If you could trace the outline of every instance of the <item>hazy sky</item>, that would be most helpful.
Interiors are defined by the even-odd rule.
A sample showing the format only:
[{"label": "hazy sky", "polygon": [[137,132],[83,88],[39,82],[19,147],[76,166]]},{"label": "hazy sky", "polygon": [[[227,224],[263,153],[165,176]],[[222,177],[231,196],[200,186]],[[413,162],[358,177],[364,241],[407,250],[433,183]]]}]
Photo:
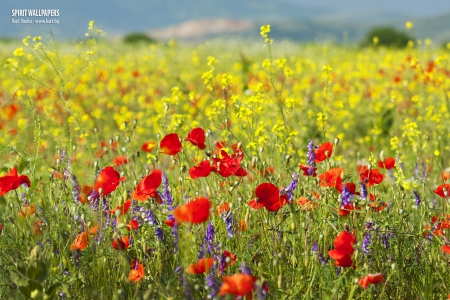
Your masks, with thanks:
[{"label": "hazy sky", "polygon": [[427,1],[421,0],[316,0],[312,1],[304,0],[283,0],[288,2],[295,3],[316,7],[338,11],[363,10],[367,10],[371,9],[378,10],[393,10],[399,12],[404,12],[405,14],[424,15],[438,14],[448,12],[450,9],[450,0],[431,0]]}]

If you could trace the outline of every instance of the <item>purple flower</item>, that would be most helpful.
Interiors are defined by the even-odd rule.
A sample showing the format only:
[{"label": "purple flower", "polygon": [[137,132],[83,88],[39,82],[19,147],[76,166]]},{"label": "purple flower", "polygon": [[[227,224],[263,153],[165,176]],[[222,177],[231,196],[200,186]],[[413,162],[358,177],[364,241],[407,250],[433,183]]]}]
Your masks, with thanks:
[{"label": "purple flower", "polygon": [[222,218],[225,222],[226,223],[226,227],[229,238],[232,238],[234,234],[234,232],[233,227],[235,222],[234,221],[232,212],[230,211],[222,213]]},{"label": "purple flower", "polygon": [[367,189],[365,183],[361,182],[360,183],[360,199],[365,199],[363,200],[367,199]]},{"label": "purple flower", "polygon": [[169,185],[167,177],[163,171],[162,176],[163,189],[162,198],[167,206],[168,211],[171,211],[175,209],[175,205],[174,207],[173,205],[174,200],[171,194],[169,189]]},{"label": "purple flower", "polygon": [[346,185],[344,185],[342,192],[342,197],[341,208],[343,208],[346,206],[344,205],[349,205],[353,203],[351,201],[354,195],[349,191]]},{"label": "purple flower", "polygon": [[251,275],[252,275],[251,269],[249,267],[246,262],[243,262],[241,266],[240,265],[239,269],[242,274]]},{"label": "purple flower", "polygon": [[314,142],[311,140],[308,145],[308,158],[307,162],[311,165],[310,166],[308,170],[308,175],[310,176],[314,173],[314,169],[316,166],[315,159],[316,159]]},{"label": "purple flower", "polygon": [[416,205],[418,208],[421,202],[421,200],[417,191],[414,190],[413,192],[415,200]]},{"label": "purple flower", "polygon": [[361,248],[364,254],[367,255],[369,254],[369,250],[370,240],[371,236],[369,232],[366,232],[364,236],[364,238],[362,242]]},{"label": "purple flower", "polygon": [[[286,194],[288,197],[288,201],[291,202],[293,197],[293,194],[298,184],[298,178],[299,178],[298,174],[293,173],[295,174],[292,175],[293,179],[286,189],[285,190]],[[310,175],[312,174],[307,173]],[[309,170],[308,171],[309,173]]]},{"label": "purple flower", "polygon": [[216,296],[218,294],[220,285],[217,279],[217,272],[215,264],[213,264],[205,280],[205,284],[207,288],[210,292],[209,292],[208,296],[210,299],[214,299]]},{"label": "purple flower", "polygon": [[80,193],[78,180],[77,179],[75,175],[72,175],[71,179],[71,183],[73,187],[72,190],[72,195],[73,199],[76,204],[79,204],[79,197]]},{"label": "purple flower", "polygon": [[175,220],[174,226],[172,228],[172,234],[174,237],[174,253],[177,253],[178,249],[178,224]]}]

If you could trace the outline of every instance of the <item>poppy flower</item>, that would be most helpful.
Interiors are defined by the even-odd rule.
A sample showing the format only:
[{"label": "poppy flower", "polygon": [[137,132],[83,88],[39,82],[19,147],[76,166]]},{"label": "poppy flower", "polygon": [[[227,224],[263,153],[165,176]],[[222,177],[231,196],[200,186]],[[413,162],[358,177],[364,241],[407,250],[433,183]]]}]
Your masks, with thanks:
[{"label": "poppy flower", "polygon": [[384,279],[383,275],[380,273],[376,273],[378,274],[369,274],[365,276],[359,280],[359,285],[365,289],[367,288],[369,284],[376,284],[381,283]]},{"label": "poppy flower", "polygon": [[219,205],[216,209],[216,215],[218,216],[229,211],[230,210],[230,206],[228,202],[224,201],[223,203]]},{"label": "poppy flower", "polygon": [[116,207],[115,209],[111,210],[110,209],[110,214],[116,214],[116,212],[120,211],[120,215],[124,215],[129,209],[131,206],[131,199],[128,199],[124,204]]},{"label": "poppy flower", "polygon": [[222,254],[222,259],[220,269],[222,272],[225,271],[225,270],[228,265],[230,266],[234,264],[236,260],[236,255],[228,251],[224,250]]},{"label": "poppy flower", "polygon": [[163,138],[160,143],[160,153],[162,153],[170,155],[175,155],[181,151],[182,149],[182,145],[177,134],[175,133],[170,133]]},{"label": "poppy flower", "polygon": [[24,217],[27,217],[33,215],[35,212],[35,208],[34,204],[28,205],[30,204],[25,204],[21,210],[20,210],[19,214]]},{"label": "poppy flower", "polygon": [[130,231],[132,229],[137,230],[139,227],[139,223],[134,219],[132,219],[126,226],[126,228]]},{"label": "poppy flower", "polygon": [[297,201],[297,205],[303,209],[301,210],[311,210],[319,205],[320,204],[311,201],[306,197],[300,197]]},{"label": "poppy flower", "polygon": [[280,195],[279,189],[271,183],[261,183],[255,190],[255,194],[258,199],[257,201],[258,205],[263,205],[267,210],[272,211],[277,211],[287,203],[287,195]]},{"label": "poppy flower", "polygon": [[29,188],[31,184],[29,178],[25,175],[18,176],[18,174],[16,168],[12,168],[6,175],[2,177],[0,177],[0,196],[2,196],[9,192],[9,191],[17,189],[20,185],[25,184],[26,184]]},{"label": "poppy flower", "polygon": [[122,250],[127,249],[130,245],[130,241],[128,236],[124,236],[126,237],[123,237],[115,239],[112,240],[112,245],[114,249],[118,250]]},{"label": "poppy flower", "polygon": [[226,295],[245,296],[249,299],[251,299],[252,292],[254,289],[257,278],[253,276],[245,274],[236,274],[232,276],[226,276],[223,278],[221,287],[219,293],[220,296]]},{"label": "poppy flower", "polygon": [[214,158],[214,163],[213,170],[222,176],[226,178],[232,175],[240,177],[243,177],[247,175],[247,171],[241,167],[241,163],[244,155],[241,149],[236,149],[234,153],[230,157],[225,150],[221,150],[221,154],[222,158]]},{"label": "poppy flower", "polygon": [[385,158],[384,162],[380,160],[379,162],[378,160],[378,166],[383,169],[389,170],[395,168],[395,158],[389,157],[387,158]]},{"label": "poppy flower", "polygon": [[144,152],[148,152],[146,153],[152,152],[155,146],[156,145],[154,141],[149,141],[142,144],[141,149]]},{"label": "poppy flower", "polygon": [[433,192],[443,198],[448,198],[450,195],[450,184],[443,184],[439,186],[438,186]]},{"label": "poppy flower", "polygon": [[133,282],[136,283],[141,280],[144,276],[144,269],[142,264],[137,264],[139,263],[135,260],[133,260],[131,264],[131,269],[129,275],[128,280]]},{"label": "poppy flower", "polygon": [[78,196],[79,201],[83,204],[85,203],[89,203],[88,197],[92,191],[93,189],[93,187],[88,185],[84,185],[83,187],[79,186],[78,188],[80,192],[79,197]]},{"label": "poppy flower", "polygon": [[175,225],[176,220],[172,219],[167,219],[164,223],[169,226],[172,227]]},{"label": "poppy flower", "polygon": [[115,157],[113,160],[114,165],[116,166],[120,166],[124,164],[128,164],[128,159],[126,155],[122,155],[122,156]]},{"label": "poppy flower", "polygon": [[367,170],[360,174],[360,180],[364,183],[366,183],[369,187],[375,184],[379,184],[383,181],[384,177],[384,175],[380,173],[378,169],[370,169],[372,170],[367,169]]},{"label": "poppy flower", "polygon": [[207,198],[203,197],[199,197],[182,206],[177,207],[174,212],[174,216],[177,222],[179,223],[183,222],[187,222],[196,224],[204,222],[208,220],[210,214],[211,202]]},{"label": "poppy flower", "polygon": [[161,203],[161,199],[158,196],[156,189],[161,185],[162,181],[162,171],[158,169],[152,171],[152,173],[146,176],[140,181],[131,195],[132,199],[140,201],[146,201],[149,197],[156,198],[158,203]]},{"label": "poppy flower", "polygon": [[450,246],[446,245],[442,246],[441,247],[442,251],[447,254],[450,254]]},{"label": "poppy flower", "polygon": [[197,166],[194,166],[189,169],[189,174],[192,179],[196,179],[202,177],[208,177],[213,169],[211,166],[209,161],[207,160],[203,161]]},{"label": "poppy flower", "polygon": [[206,148],[205,141],[205,131],[201,128],[194,128],[189,132],[188,137],[183,140],[188,141],[190,141],[193,145],[197,146],[202,150],[204,150]]},{"label": "poppy flower", "polygon": [[102,196],[105,196],[111,193],[116,189],[120,182],[126,180],[126,177],[120,177],[120,175],[112,166],[108,166],[103,169],[100,173],[94,185],[94,190],[99,194],[100,194],[99,190],[102,189]]},{"label": "poppy flower", "polygon": [[213,259],[211,258],[201,258],[197,263],[193,264],[192,264],[186,268],[186,273],[193,274],[202,274],[206,272],[210,269],[213,264]]},{"label": "poppy flower", "polygon": [[335,260],[335,265],[342,267],[352,267],[353,263],[351,256],[354,251],[352,244],[356,244],[356,239],[353,235],[346,231],[342,231],[334,240],[334,245],[335,249],[328,251],[330,257]]},{"label": "poppy flower", "polygon": [[70,250],[74,250],[79,249],[77,250],[82,250],[87,247],[89,240],[89,236],[92,235],[96,235],[98,231],[98,226],[96,226],[91,229],[83,232],[77,236],[72,244],[71,243]]},{"label": "poppy flower", "polygon": [[325,142],[316,149],[314,150],[316,158],[315,157],[315,162],[317,163],[323,161],[331,156],[333,152],[333,144],[329,142]]},{"label": "poppy flower", "polygon": [[[346,204],[342,207],[340,207],[339,212],[339,216],[342,217],[346,216],[352,212],[350,211],[354,211],[355,209],[354,204],[352,203],[348,203],[350,204]],[[362,208],[358,206],[356,209],[359,210]]]},{"label": "poppy flower", "polygon": [[357,167],[357,171],[359,174],[364,173],[367,169],[368,171],[368,166],[366,165],[358,165]]},{"label": "poppy flower", "polygon": [[319,175],[319,181],[320,179],[319,185],[325,187],[330,187],[337,188],[341,186],[342,180],[341,175],[342,177],[343,169],[339,167],[337,168],[332,168],[330,169],[326,172]]},{"label": "poppy flower", "polygon": [[[43,229],[44,229],[43,224],[44,223],[40,220],[39,220],[34,223],[33,231],[33,235],[35,236],[42,235]],[[0,234],[1,232],[1,228],[0,229]],[[1,227],[1,224],[0,226]]]},{"label": "poppy flower", "polygon": [[313,168],[313,173],[310,175],[309,175],[308,171],[310,167],[306,165],[300,164],[299,166],[302,171],[303,171],[303,175],[305,176],[311,176],[315,177],[318,175],[316,174],[317,168]]},{"label": "poppy flower", "polygon": [[356,192],[356,185],[354,183],[350,182],[347,182],[340,185],[336,188],[339,193],[342,193],[344,186],[347,188],[348,192],[349,192],[354,195],[356,194],[358,195],[360,194]]}]

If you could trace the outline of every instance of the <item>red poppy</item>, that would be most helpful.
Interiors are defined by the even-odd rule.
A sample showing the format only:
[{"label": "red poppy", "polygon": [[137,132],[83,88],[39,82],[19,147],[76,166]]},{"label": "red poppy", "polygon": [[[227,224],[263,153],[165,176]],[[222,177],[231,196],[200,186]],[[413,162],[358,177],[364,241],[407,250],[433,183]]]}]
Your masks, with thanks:
[{"label": "red poppy", "polygon": [[319,204],[315,202],[310,201],[307,197],[300,197],[297,201],[297,205],[301,207],[303,211],[304,210],[311,210],[316,207],[318,207]]},{"label": "red poppy", "polygon": [[84,185],[84,186],[81,187],[81,186],[78,187],[80,191],[79,198],[78,196],[79,201],[83,204],[85,203],[89,203],[88,197],[92,191],[93,189],[93,187],[88,185]]},{"label": "red poppy", "polygon": [[120,215],[124,215],[129,209],[131,206],[131,199],[128,199],[123,205],[119,206],[112,210],[110,210],[110,214],[116,214],[116,212],[120,211]]},{"label": "red poppy", "polygon": [[74,250],[79,249],[77,250],[82,250],[87,247],[89,240],[89,236],[92,235],[96,235],[98,231],[98,226],[96,226],[91,229],[83,232],[77,236],[73,243],[71,244],[70,249],[70,250]]},{"label": "red poppy", "polygon": [[357,167],[357,171],[359,174],[364,173],[367,169],[368,171],[368,166],[366,165],[358,165]]},{"label": "red poppy", "polygon": [[272,211],[277,211],[287,203],[287,196],[285,195],[280,196],[279,190],[276,186],[271,183],[261,183],[255,190],[255,194],[258,199],[258,204],[262,204],[267,210]]},{"label": "red poppy", "polygon": [[230,206],[228,202],[225,201],[216,208],[216,215],[218,215],[218,216],[229,211],[230,210]]},{"label": "red poppy", "polygon": [[380,160],[379,162],[378,160],[378,166],[383,169],[389,170],[393,168],[395,168],[395,158],[389,157],[387,158],[385,158],[384,162]]},{"label": "red poppy", "polygon": [[116,189],[120,182],[126,180],[126,177],[124,177],[120,178],[120,174],[111,166],[108,166],[103,169],[100,173],[94,185],[94,190],[98,193],[100,194],[100,187],[102,190],[102,196],[105,196],[111,193]]},{"label": "red poppy", "polygon": [[207,198],[203,197],[199,197],[186,204],[182,206],[179,206],[175,209],[174,214],[175,218],[178,223],[187,222],[196,224],[204,222],[208,220],[210,214],[211,202]]},{"label": "red poppy", "polygon": [[236,255],[228,251],[224,250],[222,254],[222,255],[225,259],[222,260],[221,266],[221,270],[224,271],[228,265],[230,266],[234,264],[236,260]]},{"label": "red poppy", "polygon": [[189,174],[192,179],[196,179],[202,177],[208,177],[213,169],[211,166],[209,161],[207,160],[200,162],[199,166],[194,166],[189,169]]},{"label": "red poppy", "polygon": [[144,269],[142,264],[138,264],[136,260],[133,260],[131,264],[131,269],[129,275],[128,280],[133,282],[136,283],[144,277]]},{"label": "red poppy", "polygon": [[193,274],[202,274],[206,272],[212,267],[213,263],[213,259],[211,258],[201,258],[197,263],[193,264],[192,264],[186,268],[186,273]]},{"label": "red poppy", "polygon": [[162,181],[162,171],[158,169],[154,169],[152,173],[146,176],[140,181],[131,195],[132,199],[140,201],[144,201],[151,197],[157,199],[157,203],[161,203],[161,199],[158,196],[156,189],[161,185]]},{"label": "red poppy", "polygon": [[29,188],[31,184],[29,178],[25,175],[18,176],[18,174],[16,168],[12,168],[6,175],[2,177],[0,177],[0,196],[6,195],[5,194],[10,191],[17,189],[20,185],[25,184],[26,184]]},{"label": "red poppy", "polygon": [[232,276],[226,276],[223,278],[221,287],[219,293],[220,296],[226,295],[245,296],[250,300],[252,296],[252,292],[254,289],[257,278],[253,276],[245,274],[236,274]]},{"label": "red poppy", "polygon": [[128,236],[124,236],[126,237],[123,237],[115,239],[112,240],[112,245],[114,249],[118,250],[122,250],[127,249],[130,245],[129,241],[129,237]]},{"label": "red poppy", "polygon": [[[354,204],[352,203],[348,204],[345,204],[343,208],[342,206],[339,210],[339,216],[342,217],[346,216],[352,212],[350,211],[354,211],[355,209]],[[362,208],[358,206],[356,209],[359,210]]]},{"label": "red poppy", "polygon": [[124,164],[128,164],[128,159],[126,155],[121,155],[123,156],[115,157],[113,160],[114,165],[116,166],[120,166]]},{"label": "red poppy", "polygon": [[369,170],[369,169],[364,172],[360,174],[360,180],[364,183],[366,183],[369,187],[375,184],[379,184],[383,181],[384,177],[384,175],[380,173],[378,169],[373,169]]},{"label": "red poppy", "polygon": [[139,223],[134,219],[132,219],[126,226],[126,228],[130,231],[132,229],[137,230],[139,227]]},{"label": "red poppy", "polygon": [[175,155],[181,151],[182,149],[182,145],[177,134],[175,133],[170,133],[163,138],[160,143],[160,153],[162,153],[170,155]]},{"label": "red poppy", "polygon": [[444,246],[441,246],[442,251],[447,254],[450,254],[450,246],[446,245],[442,245]]},{"label": "red poppy", "polygon": [[165,224],[171,227],[172,227],[174,226],[176,221],[173,219],[167,219],[165,222]]},{"label": "red poppy", "polygon": [[205,141],[205,131],[201,128],[194,128],[189,132],[188,137],[183,140],[188,141],[190,141],[193,145],[197,146],[202,150],[204,150],[206,148]]},{"label": "red poppy", "polygon": [[34,204],[28,205],[30,204],[24,204],[23,208],[20,210],[19,214],[24,217],[27,217],[33,215],[35,212],[35,208]]},{"label": "red poppy", "polygon": [[450,184],[443,184],[439,186],[438,186],[433,192],[438,195],[442,197],[443,198],[448,198],[450,195]]},{"label": "red poppy", "polygon": [[359,285],[365,289],[367,288],[369,284],[376,284],[381,283],[384,279],[383,275],[380,273],[376,273],[378,274],[369,274],[359,280]]},{"label": "red poppy", "polygon": [[[44,229],[43,226],[43,222],[40,220],[39,220],[34,223],[33,231],[33,235],[35,236],[42,235],[43,229]],[[1,233],[1,223],[0,225],[0,235]]]},{"label": "red poppy", "polygon": [[149,141],[142,144],[141,149],[144,152],[152,152],[155,146],[156,145],[154,141]]},{"label": "red poppy", "polygon": [[234,153],[230,156],[228,156],[227,152],[221,149],[222,158],[214,158],[214,164],[213,171],[217,172],[223,177],[228,177],[232,175],[240,177],[243,177],[247,175],[247,171],[241,167],[241,163],[244,155],[241,149],[236,149]]},{"label": "red poppy", "polygon": [[306,176],[311,176],[315,177],[318,175],[316,174],[317,168],[313,168],[313,171],[311,175],[308,174],[308,171],[310,167],[306,165],[300,164],[299,166],[303,172],[303,175]]},{"label": "red poppy", "polygon": [[316,156],[315,161],[317,163],[323,161],[331,156],[333,152],[333,144],[329,142],[326,142],[319,146],[319,148],[314,151]]},{"label": "red poppy", "polygon": [[341,186],[343,169],[339,167],[337,168],[332,168],[330,169],[326,172],[319,175],[319,179],[320,179],[319,185],[325,187],[330,187],[337,188]]},{"label": "red poppy", "polygon": [[353,263],[351,256],[354,251],[352,244],[356,244],[356,239],[353,235],[346,231],[342,231],[334,240],[334,245],[335,249],[328,251],[329,256],[336,261],[335,264],[336,266],[345,267],[352,267]]},{"label": "red poppy", "polygon": [[354,183],[350,182],[346,182],[336,187],[337,191],[340,193],[342,193],[344,186],[347,188],[348,192],[349,192],[354,195],[356,194],[358,195],[360,194],[356,192],[356,185]]},{"label": "red poppy", "polygon": [[264,207],[264,204],[257,201],[258,200],[253,199],[248,202],[248,204],[249,206],[256,210],[260,209]]}]

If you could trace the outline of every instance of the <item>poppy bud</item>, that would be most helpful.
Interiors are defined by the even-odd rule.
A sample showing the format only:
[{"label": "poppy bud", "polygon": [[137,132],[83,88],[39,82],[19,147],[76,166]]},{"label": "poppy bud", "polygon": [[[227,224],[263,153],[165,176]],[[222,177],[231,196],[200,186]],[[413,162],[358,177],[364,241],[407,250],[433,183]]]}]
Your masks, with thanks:
[{"label": "poppy bud", "polygon": [[183,174],[186,170],[186,166],[184,165],[182,165],[180,169],[180,170]]},{"label": "poppy bud", "polygon": [[103,188],[99,188],[99,193],[101,196],[103,192]]},{"label": "poppy bud", "polygon": [[285,158],[287,162],[288,165],[289,163],[289,162],[292,156],[288,154],[288,155],[285,156]]},{"label": "poppy bud", "polygon": [[168,111],[169,107],[170,106],[166,104],[164,107],[166,112]]},{"label": "poppy bud", "polygon": [[334,144],[337,145],[340,141],[340,140],[337,136],[334,140]]},{"label": "poppy bud", "polygon": [[263,147],[259,147],[259,151],[261,154],[264,150],[264,148]]},{"label": "poppy bud", "polygon": [[140,154],[140,152],[138,150],[136,153],[136,157],[139,158]]},{"label": "poppy bud", "polygon": [[126,143],[129,143],[130,141],[130,136],[126,136]]},{"label": "poppy bud", "polygon": [[240,142],[238,142],[236,149],[241,149],[242,145],[242,143]]},{"label": "poppy bud", "polygon": [[154,162],[158,162],[158,157],[156,156],[154,160],[156,161]]},{"label": "poppy bud", "polygon": [[56,160],[56,164],[59,165],[60,163],[60,159],[59,158]]},{"label": "poppy bud", "polygon": [[126,147],[123,147],[121,148],[122,152],[126,152]]},{"label": "poppy bud", "polygon": [[207,150],[206,152],[205,150],[205,154],[209,157],[211,157],[212,153],[211,150]]},{"label": "poppy bud", "polygon": [[183,181],[183,177],[179,177],[178,180],[180,182],[182,182]]},{"label": "poppy bud", "polygon": [[137,119],[134,119],[133,122],[133,123],[136,127],[137,123]]},{"label": "poppy bud", "polygon": [[138,183],[135,179],[133,182],[133,183],[135,187]]},{"label": "poppy bud", "polygon": [[120,217],[122,213],[120,209],[116,209],[115,211],[115,215],[116,217]]},{"label": "poppy bud", "polygon": [[251,167],[254,168],[256,167],[256,162],[257,164],[258,158],[255,156],[253,156],[251,162]]},{"label": "poppy bud", "polygon": [[115,136],[116,141],[119,141],[120,140],[120,136],[118,135]]},{"label": "poppy bud", "polygon": [[176,164],[176,160],[174,159],[172,159],[172,164]]},{"label": "poppy bud", "polygon": [[208,133],[210,132],[206,132],[205,135],[206,138],[208,138],[210,134]]},{"label": "poppy bud", "polygon": [[94,167],[95,169],[98,165],[98,162],[96,160],[94,163]]},{"label": "poppy bud", "polygon": [[370,170],[372,169],[372,165],[370,162],[367,167],[369,171]]},{"label": "poppy bud", "polygon": [[110,139],[109,141],[110,147],[113,143],[113,139]]},{"label": "poppy bud", "polygon": [[157,136],[157,139],[160,139],[161,135],[159,132],[156,136]]},{"label": "poppy bud", "polygon": [[127,123],[125,120],[123,123],[124,128],[126,128],[128,124]]},{"label": "poppy bud", "polygon": [[385,162],[385,157],[384,150],[381,150],[380,154],[380,158],[381,162],[385,163],[383,162]]}]

